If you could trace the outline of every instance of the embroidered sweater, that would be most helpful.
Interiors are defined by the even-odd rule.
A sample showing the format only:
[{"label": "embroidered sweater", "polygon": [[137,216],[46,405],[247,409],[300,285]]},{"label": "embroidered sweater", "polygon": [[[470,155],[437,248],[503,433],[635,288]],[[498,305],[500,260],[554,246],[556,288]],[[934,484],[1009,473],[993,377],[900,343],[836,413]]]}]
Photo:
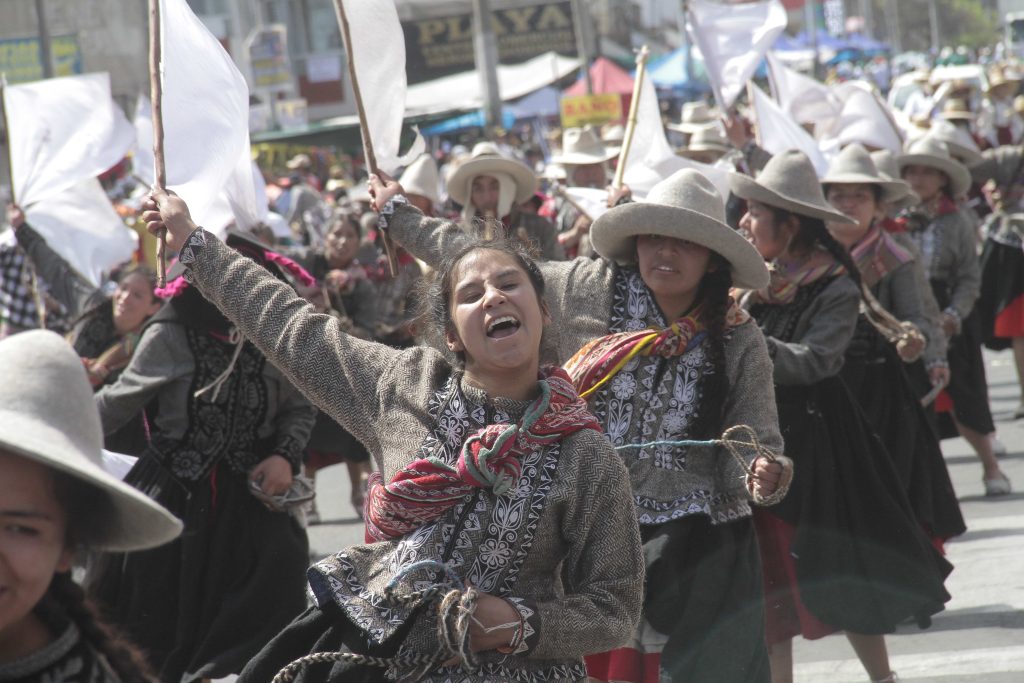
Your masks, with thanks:
[{"label": "embroidered sweater", "polygon": [[[624,466],[599,433],[585,429],[527,456],[518,485],[499,498],[484,490],[468,496],[437,520],[402,539],[349,548],[315,565],[308,574],[314,601],[319,605],[333,602],[376,643],[384,641],[411,618],[425,620],[414,625],[402,647],[421,653],[438,652],[431,610],[419,613],[385,600],[383,588],[404,567],[424,559],[442,560],[480,589],[511,600],[524,618],[527,636],[518,654],[481,653],[483,668],[475,677],[454,669],[439,669],[424,680],[553,681],[585,680],[582,655],[611,650],[627,642],[639,619],[643,586],[643,569],[638,528],[629,499],[629,481]],[[320,314],[284,284],[207,233],[196,231],[180,256],[198,287],[318,407],[361,441],[370,450],[385,481],[427,450],[451,461],[466,435],[495,420],[519,418],[527,403],[490,398],[461,382],[461,374],[437,350],[421,347],[399,350],[346,335],[334,318]],[[400,584],[400,590],[416,589],[441,579],[428,571]]]},{"label": "embroidered sweater", "polygon": [[924,229],[907,232],[909,238],[914,242],[922,256],[922,264],[931,283],[942,282],[948,289],[949,303],[945,310],[950,310],[962,320],[970,314],[979,295],[981,277],[975,230],[959,210],[935,217]]},{"label": "embroidered sweater", "polygon": [[[550,362],[566,362],[583,344],[612,332],[668,326],[663,315],[635,269],[621,267],[606,259],[579,258],[565,262],[539,262],[545,280],[546,298],[554,322],[545,333],[544,356]],[[595,394],[590,405],[615,446],[696,438],[690,431],[701,410],[714,409],[701,402],[705,375],[712,371],[707,341],[676,358],[642,357],[630,362],[618,376]],[[740,468],[724,449],[697,446],[685,448],[664,446],[619,451],[630,472],[637,518],[641,524],[657,524],[692,514],[706,514],[714,524],[750,516],[749,497]],[[779,454],[782,450],[772,379],[772,366],[763,337],[752,320],[733,329],[725,341],[725,369],[729,389],[722,417],[722,429],[739,423],[751,426],[764,446]],[[457,226],[445,220],[425,218],[416,208],[398,203],[389,221],[393,236],[416,256],[434,267],[463,238]],[[754,453],[744,454],[748,465],[754,460]]]}]

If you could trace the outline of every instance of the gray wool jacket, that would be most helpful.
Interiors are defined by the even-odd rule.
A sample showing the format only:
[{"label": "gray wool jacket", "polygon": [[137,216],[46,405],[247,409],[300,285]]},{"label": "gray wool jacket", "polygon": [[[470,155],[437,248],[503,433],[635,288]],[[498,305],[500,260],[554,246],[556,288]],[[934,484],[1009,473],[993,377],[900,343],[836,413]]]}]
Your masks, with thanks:
[{"label": "gray wool jacket", "polygon": [[922,257],[922,263],[927,277],[931,282],[942,281],[948,288],[950,300],[946,310],[952,309],[962,321],[970,314],[980,293],[981,273],[977,247],[977,238],[974,226],[966,219],[960,210],[936,217],[925,228],[907,233],[908,238],[914,243]]},{"label": "gray wool jacket", "polygon": [[927,368],[946,364],[947,339],[939,323],[940,311],[925,272],[917,246],[903,233],[893,234],[895,241],[913,253],[915,259],[892,270],[877,283],[875,294],[880,304],[899,320],[913,323],[925,337],[926,345],[921,357]]},{"label": "gray wool jacket", "polygon": [[[464,675],[461,669],[437,668],[424,681],[575,681],[587,678],[581,656],[625,645],[639,620],[644,574],[638,528],[630,501],[628,473],[603,436],[592,430],[582,430],[524,456],[521,480],[507,494],[497,497],[489,490],[467,496],[435,522],[426,524],[402,539],[348,548],[310,568],[309,581],[316,604],[334,603],[377,644],[384,641],[411,619],[416,619],[400,651],[437,654],[435,610],[417,611],[385,599],[384,587],[407,566],[422,560],[441,560],[482,591],[506,598],[518,608],[526,626],[524,643],[515,655],[481,652],[483,667],[476,675]],[[210,235],[198,229],[181,252],[197,286],[310,400],[362,442],[373,455],[385,482],[415,459],[429,453],[453,462],[466,436],[488,423],[519,419],[528,403],[488,397],[461,381],[462,374],[434,349],[421,347],[399,350],[346,335],[333,317],[320,314],[284,284]],[[438,581],[441,575],[422,570],[399,583],[400,593]]]},{"label": "gray wool jacket", "polygon": [[[657,524],[691,514],[706,514],[714,524],[750,516],[750,498],[737,463],[721,447],[680,449],[670,446],[621,451],[630,473],[639,523]],[[617,377],[606,392],[595,392],[590,403],[612,443],[617,446],[664,440],[680,440],[702,406],[695,376],[705,367],[706,345],[669,361],[656,356],[635,360],[622,371],[642,386],[656,375],[664,378],[645,401],[646,392]],[[587,342],[609,334],[617,292],[623,289],[626,270],[608,260],[581,257],[570,261],[538,263],[545,280],[545,299],[553,321],[544,335],[543,350],[546,362],[564,363]],[[764,337],[752,320],[733,329],[725,342],[725,361],[729,390],[722,419],[723,427],[742,424],[751,426],[763,445],[775,453],[782,453],[770,360]],[[393,236],[417,257],[433,267],[440,263],[444,254],[451,253],[464,238],[456,223],[427,217],[410,205],[397,203],[388,223]],[[634,280],[627,301],[617,306],[619,321],[627,330],[666,325],[645,285]],[[749,451],[743,455],[748,467],[757,455]]]}]

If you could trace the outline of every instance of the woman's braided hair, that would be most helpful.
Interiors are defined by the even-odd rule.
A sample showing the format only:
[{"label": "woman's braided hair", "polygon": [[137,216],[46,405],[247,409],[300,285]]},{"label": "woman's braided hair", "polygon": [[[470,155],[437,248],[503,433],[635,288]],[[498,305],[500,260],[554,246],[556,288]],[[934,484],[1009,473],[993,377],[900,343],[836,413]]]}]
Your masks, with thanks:
[{"label": "woman's braided hair", "polygon": [[[83,639],[102,655],[122,683],[156,683],[156,679],[141,652],[113,626],[103,618],[96,604],[72,578],[69,572],[55,574],[45,597],[60,608],[78,629]],[[98,539],[98,530],[109,528],[116,514],[111,501],[102,491],[66,474],[54,471],[54,486],[57,498],[63,507],[67,521],[66,545],[75,548],[90,548]]]},{"label": "woman's braided hair", "polygon": [[694,438],[717,438],[722,432],[726,401],[729,391],[725,352],[726,316],[732,303],[730,293],[733,283],[729,262],[717,253],[712,252],[707,271],[698,285],[697,301],[702,305],[702,319],[708,330],[709,361],[713,370],[707,378],[703,388],[702,409],[698,414],[692,429]]}]

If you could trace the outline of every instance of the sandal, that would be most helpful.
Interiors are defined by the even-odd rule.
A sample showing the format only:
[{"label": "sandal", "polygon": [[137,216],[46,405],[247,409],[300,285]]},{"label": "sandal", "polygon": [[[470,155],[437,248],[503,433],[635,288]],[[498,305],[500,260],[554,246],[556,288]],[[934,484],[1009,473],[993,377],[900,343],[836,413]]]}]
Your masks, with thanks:
[{"label": "sandal", "polygon": [[986,497],[996,497],[1010,494],[1012,490],[1010,480],[1001,472],[998,476],[990,479],[983,479]]}]

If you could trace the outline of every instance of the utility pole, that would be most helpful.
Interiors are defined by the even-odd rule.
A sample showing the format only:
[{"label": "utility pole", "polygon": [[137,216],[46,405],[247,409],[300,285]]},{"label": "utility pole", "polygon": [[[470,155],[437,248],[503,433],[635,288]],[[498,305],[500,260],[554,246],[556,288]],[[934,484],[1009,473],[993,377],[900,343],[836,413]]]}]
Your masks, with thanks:
[{"label": "utility pole", "polygon": [[805,30],[813,52],[813,61],[812,74],[816,77],[820,77],[819,53],[816,14],[816,6],[817,0],[805,0],[804,8],[805,10]]},{"label": "utility pole", "polygon": [[678,28],[683,42],[684,52],[684,66],[688,83],[693,82],[693,42],[687,30],[687,26],[689,22],[690,5],[689,0],[682,0],[681,8],[681,15],[677,20]]},{"label": "utility pole", "polygon": [[45,5],[45,0],[35,0],[35,7],[37,18],[39,49],[39,54],[44,78],[52,78],[54,75],[50,37],[46,18]]},{"label": "utility pole", "polygon": [[933,54],[937,56],[941,47],[940,35],[936,0],[928,0],[929,20],[931,36],[931,45]]},{"label": "utility pole", "polygon": [[578,56],[581,61],[581,67],[585,81],[587,94],[592,95],[594,91],[590,68],[592,58],[589,49],[589,23],[590,17],[589,13],[584,7],[581,0],[572,0],[571,6],[574,24],[576,44]]},{"label": "utility pole", "polygon": [[869,37],[874,37],[874,11],[873,0],[861,0],[861,15],[864,23],[863,28],[864,34]]},{"label": "utility pole", "polygon": [[483,97],[485,125],[489,134],[493,134],[494,129],[501,125],[502,117],[502,106],[497,75],[497,46],[494,34],[489,0],[473,0],[473,33],[475,60],[475,66],[479,75]]},{"label": "utility pole", "polygon": [[896,2],[886,2],[883,6],[886,16],[887,35],[894,55],[902,53],[902,33],[899,15],[899,10]]}]

